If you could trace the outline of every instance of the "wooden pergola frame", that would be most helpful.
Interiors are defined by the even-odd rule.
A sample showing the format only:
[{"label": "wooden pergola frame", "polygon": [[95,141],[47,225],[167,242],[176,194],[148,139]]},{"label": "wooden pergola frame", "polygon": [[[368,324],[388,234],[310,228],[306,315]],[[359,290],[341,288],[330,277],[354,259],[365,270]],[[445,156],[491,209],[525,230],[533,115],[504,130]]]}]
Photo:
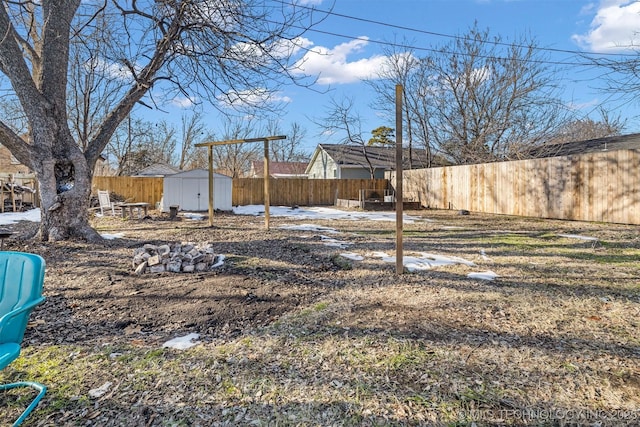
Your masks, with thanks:
[{"label": "wooden pergola frame", "polygon": [[208,179],[209,185],[209,206],[208,210],[209,216],[209,225],[213,227],[214,205],[214,182],[213,159],[213,147],[217,146],[239,144],[260,142],[264,142],[264,194],[265,216],[265,228],[269,231],[269,222],[270,218],[269,209],[270,204],[269,195],[269,141],[280,140],[286,139],[286,136],[281,135],[279,136],[273,136],[232,140],[208,142],[195,144],[195,147],[208,147],[208,169],[209,175]]}]

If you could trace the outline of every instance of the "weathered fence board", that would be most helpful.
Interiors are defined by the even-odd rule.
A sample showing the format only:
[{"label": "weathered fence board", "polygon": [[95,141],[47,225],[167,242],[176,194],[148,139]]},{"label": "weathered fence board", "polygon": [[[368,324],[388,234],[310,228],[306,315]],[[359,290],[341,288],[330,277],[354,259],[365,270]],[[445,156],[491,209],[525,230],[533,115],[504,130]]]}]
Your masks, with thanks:
[{"label": "weathered fence board", "polygon": [[[404,189],[406,197],[413,197],[426,207],[445,209],[464,209],[480,212],[537,217],[635,224],[640,224],[640,150],[618,150],[578,155],[516,161],[404,171]],[[395,177],[391,175],[391,183]]]},{"label": "weathered fence board", "polygon": [[[336,198],[354,199],[358,200],[359,190],[366,189],[377,191],[383,196],[389,182],[385,179],[354,179],[340,180],[334,179],[324,180],[290,179],[270,179],[270,204],[275,206],[280,205],[288,206],[299,205],[303,206],[324,205],[334,205]],[[92,187],[94,194],[98,189],[109,191],[138,202],[146,202],[154,206],[161,200],[163,191],[163,178],[153,177],[94,176]],[[238,178],[233,180],[232,189],[232,202],[234,206],[241,205],[264,204],[264,180],[260,178]]]},{"label": "weathered fence board", "polygon": [[92,191],[95,195],[98,189],[115,193],[127,199],[132,199],[136,202],[144,202],[149,203],[153,207],[161,200],[163,192],[163,178],[159,177],[139,177],[117,176],[94,176],[92,183]]},{"label": "weathered fence board", "polygon": [[[377,191],[383,195],[388,186],[388,181],[384,179],[376,179],[372,180],[364,179],[298,179],[294,178],[278,179],[271,178],[269,183],[270,193],[270,204],[275,205],[283,205],[287,206],[298,205],[308,206],[319,205],[334,205],[337,198],[358,200],[359,191],[363,189],[369,189]],[[262,178],[239,178],[233,180],[233,188],[232,193],[233,205],[264,204],[264,182]]]}]

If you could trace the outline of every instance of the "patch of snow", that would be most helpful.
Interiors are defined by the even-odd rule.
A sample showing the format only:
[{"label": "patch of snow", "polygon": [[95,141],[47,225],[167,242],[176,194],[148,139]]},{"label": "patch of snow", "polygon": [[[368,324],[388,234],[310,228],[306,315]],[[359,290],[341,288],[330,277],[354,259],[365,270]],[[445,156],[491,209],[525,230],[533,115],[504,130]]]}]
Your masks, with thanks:
[{"label": "patch of snow", "polygon": [[[312,231],[329,233],[334,234],[339,234],[339,232],[335,229],[318,225],[310,224],[301,224],[299,225],[284,225],[278,228],[282,229],[298,231]],[[305,236],[300,236],[303,237]]]},{"label": "patch of snow", "polygon": [[480,272],[473,272],[468,274],[467,277],[473,279],[477,279],[491,281],[498,277],[499,276],[495,273],[489,270],[490,271]]},{"label": "patch of snow", "polygon": [[558,234],[558,236],[567,238],[571,238],[576,239],[590,241],[596,241],[599,239],[598,238],[573,234]]},{"label": "patch of snow", "polygon": [[[395,212],[367,212],[347,211],[326,207],[315,207],[299,208],[293,209],[289,207],[277,206],[270,206],[270,216],[275,217],[288,217],[300,219],[350,220],[392,221],[395,221]],[[241,215],[252,215],[256,216],[264,214],[264,205],[247,205],[245,206],[238,206],[233,208],[234,214]],[[404,215],[404,223],[412,223],[421,218]]]},{"label": "patch of snow", "polygon": [[6,212],[0,214],[0,225],[14,224],[19,221],[24,220],[34,222],[40,222],[41,218],[41,212],[39,208],[31,209],[24,212]]},{"label": "patch of snow", "polygon": [[351,245],[351,243],[335,239],[332,238],[327,236],[321,235],[321,239],[324,245],[332,247],[335,247],[343,249]]},{"label": "patch of snow", "polygon": [[200,334],[194,333],[187,334],[189,335],[174,338],[164,343],[163,346],[165,348],[172,348],[180,350],[188,349],[200,343],[198,340]]},{"label": "patch of snow", "polygon": [[111,240],[121,238],[123,238],[125,234],[123,233],[117,233],[113,234],[105,233],[100,235],[107,240]]},{"label": "patch of snow", "polygon": [[200,221],[204,220],[205,216],[204,214],[195,213],[185,212],[186,213],[182,213],[182,216],[190,220],[196,221]]},{"label": "patch of snow", "polygon": [[216,262],[210,267],[211,269],[219,267],[223,265],[224,265],[224,263],[225,255],[221,254],[218,254],[216,258]]},{"label": "patch of snow", "polygon": [[382,258],[389,257],[389,255],[384,252],[375,251],[377,252],[371,252],[370,256],[377,258]]},{"label": "patch of snow", "polygon": [[360,261],[364,260],[364,257],[355,253],[341,253],[340,256],[341,256],[348,259],[356,261]]},{"label": "patch of snow", "polygon": [[[462,264],[470,266],[476,266],[473,262],[465,260],[459,257],[450,257],[427,253],[420,253],[419,256],[403,256],[403,264],[409,272],[419,271],[431,269],[435,267],[457,264]],[[384,262],[395,263],[396,261],[395,257],[388,256],[386,253],[380,252],[375,252],[374,256],[381,257]]]}]

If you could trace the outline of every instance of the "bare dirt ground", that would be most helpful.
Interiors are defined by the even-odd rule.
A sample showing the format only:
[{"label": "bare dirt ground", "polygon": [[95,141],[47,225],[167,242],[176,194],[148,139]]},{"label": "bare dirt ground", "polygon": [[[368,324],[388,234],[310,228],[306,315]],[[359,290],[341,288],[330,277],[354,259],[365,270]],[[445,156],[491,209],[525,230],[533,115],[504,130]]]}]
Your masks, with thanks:
[{"label": "bare dirt ground", "polygon": [[[379,250],[394,256],[395,223],[375,221],[312,221],[339,231],[334,237],[350,244],[346,250],[327,246],[318,232],[287,230],[280,226],[310,222],[288,218],[272,218],[270,231],[265,230],[263,217],[216,214],[213,229],[206,221],[172,220],[155,211],[147,219],[94,218],[94,226],[102,233],[124,233],[124,237],[96,245],[80,243],[43,243],[24,239],[37,224],[22,222],[11,227],[16,234],[5,242],[5,249],[39,253],[46,259],[45,303],[34,311],[23,345],[23,356],[0,373],[0,381],[38,380],[50,387],[45,399],[24,425],[168,426],[259,425],[396,425],[473,426],[640,425],[640,227],[634,226],[517,218],[474,214],[463,216],[451,211],[408,211],[422,220],[404,225],[404,254],[427,253],[464,258],[476,265],[457,264],[414,273],[395,274],[395,265],[370,255]],[[147,243],[185,242],[213,242],[218,253],[226,255],[225,264],[211,272],[134,275],[133,250]],[[9,424],[25,403],[22,393],[0,393],[0,425]],[[167,339],[198,332],[200,344],[185,351],[162,347]],[[495,282],[467,278],[466,274],[489,270],[499,274]],[[355,261],[339,256],[346,251],[362,255],[365,260]],[[598,241],[584,240],[570,235],[596,237]]]}]

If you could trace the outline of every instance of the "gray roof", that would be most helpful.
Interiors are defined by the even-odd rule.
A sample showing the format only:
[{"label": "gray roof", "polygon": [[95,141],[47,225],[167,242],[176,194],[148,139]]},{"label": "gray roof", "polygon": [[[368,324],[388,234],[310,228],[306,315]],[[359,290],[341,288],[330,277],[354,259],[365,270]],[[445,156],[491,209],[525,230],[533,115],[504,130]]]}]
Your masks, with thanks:
[{"label": "gray roof", "polygon": [[[341,165],[351,165],[355,166],[368,167],[367,159],[370,161],[373,167],[388,170],[395,170],[395,155],[396,151],[395,147],[366,146],[358,145],[332,144],[320,144],[318,147],[322,149],[337,163]],[[424,168],[428,165],[426,149],[412,149],[409,157],[409,148],[403,148],[403,162],[404,168]],[[409,159],[411,156],[411,165],[409,165]]]},{"label": "gray roof", "polygon": [[621,135],[595,139],[554,144],[545,144],[530,151],[530,157],[549,157],[564,156],[604,151],[610,151],[628,149],[640,149],[640,133],[635,134]]}]

